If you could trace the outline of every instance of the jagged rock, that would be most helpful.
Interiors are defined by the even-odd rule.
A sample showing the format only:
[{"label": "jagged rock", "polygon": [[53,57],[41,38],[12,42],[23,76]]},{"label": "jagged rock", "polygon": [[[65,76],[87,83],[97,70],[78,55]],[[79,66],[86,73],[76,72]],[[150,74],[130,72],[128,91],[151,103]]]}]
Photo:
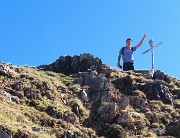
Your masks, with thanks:
[{"label": "jagged rock", "polygon": [[61,99],[64,104],[67,104],[67,101],[66,94],[61,94]]},{"label": "jagged rock", "polygon": [[128,77],[127,75],[124,79],[124,84],[125,88],[130,88],[131,90],[132,86],[133,78],[132,77],[128,75]]},{"label": "jagged rock", "polygon": [[18,132],[12,137],[17,138],[26,138],[30,136],[31,134],[31,137],[36,137],[34,136],[28,131],[26,131],[18,129]]},{"label": "jagged rock", "polygon": [[76,83],[80,85],[81,86],[83,86],[84,82],[84,79],[81,77],[76,78],[74,79],[74,83]]},{"label": "jagged rock", "polygon": [[125,111],[122,111],[121,114],[122,115],[118,117],[116,121],[118,125],[119,124],[124,126],[128,126],[128,125],[131,121],[132,123],[132,119],[129,112]]},{"label": "jagged rock", "polygon": [[133,85],[133,86],[137,88],[137,89],[142,91],[146,89],[147,85],[146,83],[137,83]]},{"label": "jagged rock", "polygon": [[105,137],[110,138],[126,138],[127,136],[126,132],[122,127],[122,126],[115,124],[111,124],[113,125],[110,125],[109,129],[107,131],[107,136]]},{"label": "jagged rock", "polygon": [[113,100],[111,95],[111,91],[104,91],[103,90],[102,95],[100,99],[100,102],[109,102]]},{"label": "jagged rock", "polygon": [[36,132],[40,132],[41,130],[41,128],[33,127],[32,126],[32,130]]},{"label": "jagged rock", "polygon": [[45,96],[49,99],[54,100],[54,97],[48,89],[43,95],[44,96]]},{"label": "jagged rock", "polygon": [[[56,83],[56,74],[48,72],[50,74],[45,78],[47,79],[40,78],[42,71],[37,70],[34,68],[29,71],[27,67],[20,69],[15,69],[9,65],[3,65],[1,73],[0,73],[2,85],[0,86],[1,92],[7,91],[8,95],[0,95],[0,100],[6,103],[0,107],[3,111],[7,104],[13,104],[8,101],[20,103],[18,98],[22,98],[21,100],[25,107],[31,106],[33,110],[27,111],[21,106],[23,113],[19,118],[26,118],[21,122],[25,127],[15,131],[14,137],[37,137],[33,135],[39,132],[46,135],[50,133],[54,136],[59,137],[84,137],[82,138],[93,137],[88,129],[92,129],[96,137],[105,137],[109,138],[113,137],[127,137],[139,135],[147,136],[144,134],[150,132],[159,136],[164,135],[173,135],[169,131],[170,125],[172,122],[179,121],[179,105],[179,82],[169,76],[167,76],[161,72],[155,72],[154,78],[147,78],[147,71],[136,71],[125,72],[112,69],[107,65],[103,64],[100,59],[96,58],[89,54],[83,54],[79,56],[62,56],[54,62],[48,65],[42,66],[44,70],[59,72],[70,75],[75,80],[69,79],[66,82],[66,76],[61,74],[57,74],[60,81]],[[35,127],[31,126],[30,132],[25,125],[26,121],[30,121],[34,124],[38,122],[39,127]],[[175,97],[176,103],[174,106],[162,104],[165,103],[172,104]],[[156,105],[156,100],[160,100],[164,102],[159,105]],[[75,100],[79,97],[77,104]],[[36,116],[35,113],[42,113]],[[14,73],[19,73],[17,77]],[[179,129],[178,125],[175,130]],[[154,127],[150,126],[154,123]],[[12,73],[11,70],[16,72]],[[168,129],[167,133],[164,132]],[[152,103],[151,100],[155,100]],[[176,126],[173,123],[172,126]],[[42,129],[46,131],[41,131]]]},{"label": "jagged rock", "polygon": [[79,105],[76,103],[72,105],[72,113],[73,111],[76,115],[77,116],[79,117],[80,115]]},{"label": "jagged rock", "polygon": [[17,91],[22,91],[23,89],[23,84],[20,82],[15,82],[15,83],[11,85],[12,89],[16,90]]},{"label": "jagged rock", "polygon": [[15,72],[10,66],[10,65],[3,63],[0,62],[0,75],[11,77],[11,73],[10,75],[11,72]]},{"label": "jagged rock", "polygon": [[37,87],[36,88],[41,90],[42,92],[44,89],[44,88],[42,84],[41,84],[37,81],[31,81],[31,87],[33,87],[33,85]]},{"label": "jagged rock", "polygon": [[89,94],[91,98],[91,99],[93,102],[94,103],[98,103],[100,101],[101,97],[101,92],[98,92],[93,90],[89,90]]},{"label": "jagged rock", "polygon": [[116,79],[112,82],[116,87],[118,89],[123,89],[124,87],[124,79],[122,78],[118,78]]},{"label": "jagged rock", "polygon": [[64,132],[64,134],[63,138],[85,138],[88,137],[84,134],[79,133],[81,132],[73,132],[69,130],[68,130]]},{"label": "jagged rock", "polygon": [[65,131],[64,134],[64,138],[73,138],[71,137],[75,138],[78,138],[77,134],[68,130],[69,131]]},{"label": "jagged rock", "polygon": [[49,86],[48,82],[44,81],[42,83],[46,90],[51,90],[50,85]]},{"label": "jagged rock", "polygon": [[134,107],[142,109],[143,108],[144,109],[145,108],[149,108],[149,105],[147,99],[142,98],[137,96],[133,97],[132,96],[129,103],[131,103],[131,105],[135,106]]},{"label": "jagged rock", "polygon": [[67,122],[73,124],[73,125],[79,122],[79,120],[75,114],[74,112],[66,111],[63,116],[63,119]]},{"label": "jagged rock", "polygon": [[11,99],[11,101],[16,103],[19,104],[20,104],[20,101],[18,97],[16,96],[12,96]]},{"label": "jagged rock", "polygon": [[152,128],[153,132],[155,132],[157,136],[163,136],[165,134],[165,130],[164,129],[156,128]]},{"label": "jagged rock", "polygon": [[146,125],[147,124],[140,121],[136,121],[136,119],[134,123],[135,125],[138,129],[143,129]]},{"label": "jagged rock", "polygon": [[62,119],[62,114],[53,107],[52,106],[48,106],[48,109],[47,107],[46,111],[48,114],[49,115],[54,118],[60,119],[61,117]]},{"label": "jagged rock", "polygon": [[10,94],[5,91],[0,93],[2,94],[8,98],[9,98],[9,102],[11,100],[10,97],[11,99],[11,94]]},{"label": "jagged rock", "polygon": [[94,70],[95,70],[99,73],[102,73],[106,75],[104,76],[110,76],[110,67],[106,65],[103,65],[101,60],[100,59],[96,57],[96,59],[93,55],[86,53],[85,53],[78,56],[76,55],[72,57],[68,55],[69,56],[62,56],[54,62],[48,65],[43,65],[36,67],[43,70],[45,70],[52,71],[62,73],[67,75],[68,74],[72,74],[80,72],[85,72],[89,70],[89,69],[93,71]]},{"label": "jagged rock", "polygon": [[104,74],[106,78],[109,78],[111,73],[111,70],[109,66],[105,64],[102,64],[102,74]]},{"label": "jagged rock", "polygon": [[128,96],[124,96],[124,97],[121,102],[120,104],[120,108],[121,110],[125,110],[129,104],[129,97]]},{"label": "jagged rock", "polygon": [[9,102],[16,102],[14,103],[20,104],[20,100],[19,99],[17,96],[13,96],[7,92],[5,91],[1,93],[9,99]]},{"label": "jagged rock", "polygon": [[0,127],[0,138],[12,138],[12,135],[9,130],[6,129],[1,126]]},{"label": "jagged rock", "polygon": [[33,90],[30,88],[24,87],[24,93],[25,97],[27,97],[29,99],[36,99],[37,95],[37,91]]},{"label": "jagged rock", "polygon": [[[168,126],[170,126],[167,131],[166,133],[175,137],[179,138],[180,136],[180,130],[179,132],[180,128],[180,121],[173,123]],[[180,119],[179,118],[179,120],[180,120]]]},{"label": "jagged rock", "polygon": [[98,108],[97,113],[102,121],[107,122],[112,122],[114,118],[118,116],[120,112],[120,111],[116,103],[114,102],[109,103],[103,104]]},{"label": "jagged rock", "polygon": [[163,103],[164,101],[164,103],[173,105],[173,99],[171,94],[170,93],[169,89],[166,86],[165,88],[165,83],[161,81],[154,81],[151,83],[139,83],[133,86],[135,87],[139,90],[144,92],[146,95],[147,99],[152,100],[162,100]]},{"label": "jagged rock", "polygon": [[88,90],[83,89],[80,93],[80,97],[83,103],[87,103],[89,100],[88,96],[86,91]]},{"label": "jagged rock", "polygon": [[153,78],[156,79],[163,80],[168,83],[171,83],[172,79],[170,76],[166,75],[164,74],[166,73],[159,71],[161,70],[158,70],[154,72],[154,74]]},{"label": "jagged rock", "polygon": [[157,100],[161,100],[165,103],[169,104],[173,104],[173,100],[171,95],[170,94],[169,90],[163,86],[158,82],[154,82],[156,83],[151,84],[149,88],[149,92],[147,96],[152,100],[153,99]]},{"label": "jagged rock", "polygon": [[[100,101],[101,102],[110,102],[114,100],[119,100],[121,95],[120,94],[119,90],[114,88],[112,85],[111,81],[105,77],[102,73],[98,74],[97,72],[93,71],[89,72],[86,72],[78,74],[78,77],[80,77],[83,83],[83,85],[81,84],[82,86],[88,86],[88,93],[86,96],[84,89],[81,93],[81,95],[85,95],[80,97],[84,102],[84,99],[88,99],[89,102],[92,102],[89,99],[96,103]],[[80,81],[75,81],[78,82]]]},{"label": "jagged rock", "polygon": [[96,76],[98,75],[93,72],[86,72],[83,74],[84,84],[82,85],[86,86],[86,85],[90,87],[91,89],[98,90],[99,89],[100,91],[100,87],[101,83],[104,83],[101,81],[101,77],[100,76]]}]

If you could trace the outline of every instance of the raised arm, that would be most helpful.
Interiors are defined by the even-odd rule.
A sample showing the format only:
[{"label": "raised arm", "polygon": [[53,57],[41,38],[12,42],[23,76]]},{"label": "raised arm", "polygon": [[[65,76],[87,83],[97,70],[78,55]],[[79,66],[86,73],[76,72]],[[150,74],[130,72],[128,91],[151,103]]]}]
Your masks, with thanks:
[{"label": "raised arm", "polygon": [[141,38],[143,39],[139,42],[140,43],[135,46],[137,50],[140,46],[141,46],[144,41],[144,40],[147,36],[147,34],[144,34],[143,38]]}]

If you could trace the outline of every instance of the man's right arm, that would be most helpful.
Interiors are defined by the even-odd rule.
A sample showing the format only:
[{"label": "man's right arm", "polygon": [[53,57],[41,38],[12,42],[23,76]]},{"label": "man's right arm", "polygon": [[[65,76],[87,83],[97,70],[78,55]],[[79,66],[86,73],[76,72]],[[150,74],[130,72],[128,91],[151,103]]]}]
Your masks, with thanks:
[{"label": "man's right arm", "polygon": [[134,47],[137,49],[141,46],[144,41],[144,40],[147,36],[147,34],[144,34],[143,38],[142,39],[139,43],[139,44]]},{"label": "man's right arm", "polygon": [[118,57],[118,61],[117,66],[121,68],[123,67],[120,65],[120,61],[122,54],[121,50]]}]

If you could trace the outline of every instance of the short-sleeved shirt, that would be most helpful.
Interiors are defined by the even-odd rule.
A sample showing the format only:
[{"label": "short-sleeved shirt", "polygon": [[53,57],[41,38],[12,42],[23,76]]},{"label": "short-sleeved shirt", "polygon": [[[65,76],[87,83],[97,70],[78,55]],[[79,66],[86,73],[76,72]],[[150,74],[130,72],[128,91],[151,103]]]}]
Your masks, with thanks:
[{"label": "short-sleeved shirt", "polygon": [[136,47],[129,47],[125,46],[127,47],[124,47],[123,53],[122,51],[123,47],[122,49],[121,47],[120,54],[122,53],[123,63],[127,62],[134,63],[134,59],[133,52],[136,51]]}]

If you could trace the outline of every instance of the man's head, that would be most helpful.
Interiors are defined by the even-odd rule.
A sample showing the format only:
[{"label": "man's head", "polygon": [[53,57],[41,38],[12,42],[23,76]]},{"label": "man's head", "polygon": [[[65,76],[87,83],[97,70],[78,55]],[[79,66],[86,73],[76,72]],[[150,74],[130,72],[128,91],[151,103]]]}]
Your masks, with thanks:
[{"label": "man's head", "polygon": [[130,46],[132,42],[133,41],[129,38],[127,38],[126,43],[127,46]]}]

